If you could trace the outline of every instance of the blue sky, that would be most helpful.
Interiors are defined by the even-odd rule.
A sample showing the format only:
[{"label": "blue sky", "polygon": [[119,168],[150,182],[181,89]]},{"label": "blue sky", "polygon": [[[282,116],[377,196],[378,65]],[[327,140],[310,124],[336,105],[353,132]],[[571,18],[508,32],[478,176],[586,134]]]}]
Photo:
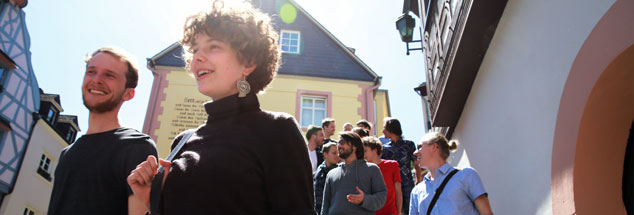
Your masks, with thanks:
[{"label": "blue sky", "polygon": [[[69,0],[67,1],[30,1],[25,9],[27,26],[31,40],[32,63],[39,85],[46,93],[59,94],[64,110],[63,114],[78,116],[82,135],[87,129],[88,112],[82,104],[80,88],[85,66],[83,59],[86,55],[105,45],[114,45],[122,47],[138,57],[137,62],[140,67],[140,78],[134,99],[124,104],[119,115],[121,124],[141,131],[147,108],[153,77],[146,64],[146,60],[176,41],[182,33],[182,27],[186,16],[190,14],[211,6],[212,0],[187,0],[183,1],[153,0]],[[299,4],[341,41],[347,46],[355,48],[358,56],[383,79],[381,89],[388,89],[392,115],[401,121],[405,138],[417,141],[424,133],[421,99],[412,89],[424,81],[423,56],[421,51],[413,51],[409,56],[405,55],[405,44],[401,42],[395,27],[395,21],[402,11],[402,0],[296,0]]]}]

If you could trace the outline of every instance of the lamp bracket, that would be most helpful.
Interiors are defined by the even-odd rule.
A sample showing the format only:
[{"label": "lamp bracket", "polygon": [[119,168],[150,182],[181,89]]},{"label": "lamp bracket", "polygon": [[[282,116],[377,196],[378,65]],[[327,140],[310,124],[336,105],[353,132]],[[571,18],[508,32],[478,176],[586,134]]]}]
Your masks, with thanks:
[{"label": "lamp bracket", "polygon": [[[410,53],[410,51],[423,50],[423,47],[422,40],[414,40],[410,42],[406,42],[407,51],[406,54],[409,55]],[[411,48],[409,47],[409,43],[417,43],[420,42],[421,46],[417,48]]]}]

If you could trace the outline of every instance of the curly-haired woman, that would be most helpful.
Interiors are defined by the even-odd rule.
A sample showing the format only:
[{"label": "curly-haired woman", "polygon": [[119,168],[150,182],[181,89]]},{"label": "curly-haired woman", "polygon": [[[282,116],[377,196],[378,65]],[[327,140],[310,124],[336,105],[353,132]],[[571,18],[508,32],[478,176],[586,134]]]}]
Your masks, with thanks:
[{"label": "curly-haired woman", "polygon": [[[273,79],[279,66],[280,56],[278,45],[278,35],[271,25],[269,16],[245,4],[229,7],[215,5],[210,12],[203,12],[189,17],[185,25],[184,35],[180,42],[189,52],[187,68],[195,78],[199,91],[213,100],[204,104],[208,117],[206,123],[197,128],[171,163],[161,159],[160,164],[166,168],[159,209],[162,214],[314,214],[314,204],[311,167],[305,142],[295,119],[288,114],[261,111],[256,94],[264,89]],[[156,158],[150,157],[128,176],[128,182],[140,200],[147,205],[152,179],[157,173]],[[182,134],[175,138],[172,148],[183,138]]]}]

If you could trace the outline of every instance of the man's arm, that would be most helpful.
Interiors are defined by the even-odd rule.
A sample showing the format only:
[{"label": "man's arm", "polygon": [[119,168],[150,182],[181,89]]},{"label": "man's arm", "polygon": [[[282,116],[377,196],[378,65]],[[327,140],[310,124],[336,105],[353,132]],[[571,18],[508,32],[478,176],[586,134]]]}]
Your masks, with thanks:
[{"label": "man's arm", "polygon": [[471,168],[465,168],[461,171],[465,176],[463,180],[465,184],[468,185],[465,190],[470,198],[475,197],[474,199],[471,199],[475,204],[480,214],[493,214],[489,203],[488,196],[484,188],[481,180],[475,169]]},{"label": "man's arm", "polygon": [[399,182],[395,182],[394,185],[395,192],[396,204],[398,214],[401,214],[402,212],[403,198],[402,194],[401,183]]},{"label": "man's arm", "polygon": [[381,209],[384,205],[386,200],[387,190],[386,186],[378,166],[371,166],[371,183],[373,193],[369,193],[365,195],[362,201],[361,206],[366,209],[371,211],[375,211]]},{"label": "man's arm", "polygon": [[475,203],[476,207],[481,215],[493,215],[488,198],[486,194],[483,194],[481,195],[475,199]]}]

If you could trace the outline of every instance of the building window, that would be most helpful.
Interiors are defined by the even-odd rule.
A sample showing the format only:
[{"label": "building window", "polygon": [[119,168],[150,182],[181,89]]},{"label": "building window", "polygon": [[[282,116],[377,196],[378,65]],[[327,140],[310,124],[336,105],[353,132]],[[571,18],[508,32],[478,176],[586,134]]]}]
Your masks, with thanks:
[{"label": "building window", "polygon": [[42,154],[38,169],[37,168],[37,173],[41,175],[41,176],[49,181],[51,181],[52,180],[51,175],[49,170],[51,161],[49,157],[44,154]]},{"label": "building window", "polygon": [[35,211],[32,210],[28,208],[25,208],[23,214],[24,215],[36,215]]},{"label": "building window", "polygon": [[73,128],[69,128],[65,138],[68,141],[66,142],[72,143],[74,141],[76,132]]},{"label": "building window", "polygon": [[0,68],[0,92],[4,91],[5,83],[4,84],[5,77],[8,72],[8,70]]},{"label": "building window", "polygon": [[320,126],[322,121],[327,115],[327,98],[325,97],[306,96],[302,96],[301,101],[301,127],[307,127],[310,125],[315,125]]},{"label": "building window", "polygon": [[299,31],[294,31],[282,30],[281,33],[280,46],[282,51],[286,53],[290,53],[299,54],[300,52],[300,41],[301,35]]},{"label": "building window", "polygon": [[56,108],[55,108],[51,106],[51,107],[48,112],[45,120],[51,124],[54,124],[57,116],[58,114]]}]

